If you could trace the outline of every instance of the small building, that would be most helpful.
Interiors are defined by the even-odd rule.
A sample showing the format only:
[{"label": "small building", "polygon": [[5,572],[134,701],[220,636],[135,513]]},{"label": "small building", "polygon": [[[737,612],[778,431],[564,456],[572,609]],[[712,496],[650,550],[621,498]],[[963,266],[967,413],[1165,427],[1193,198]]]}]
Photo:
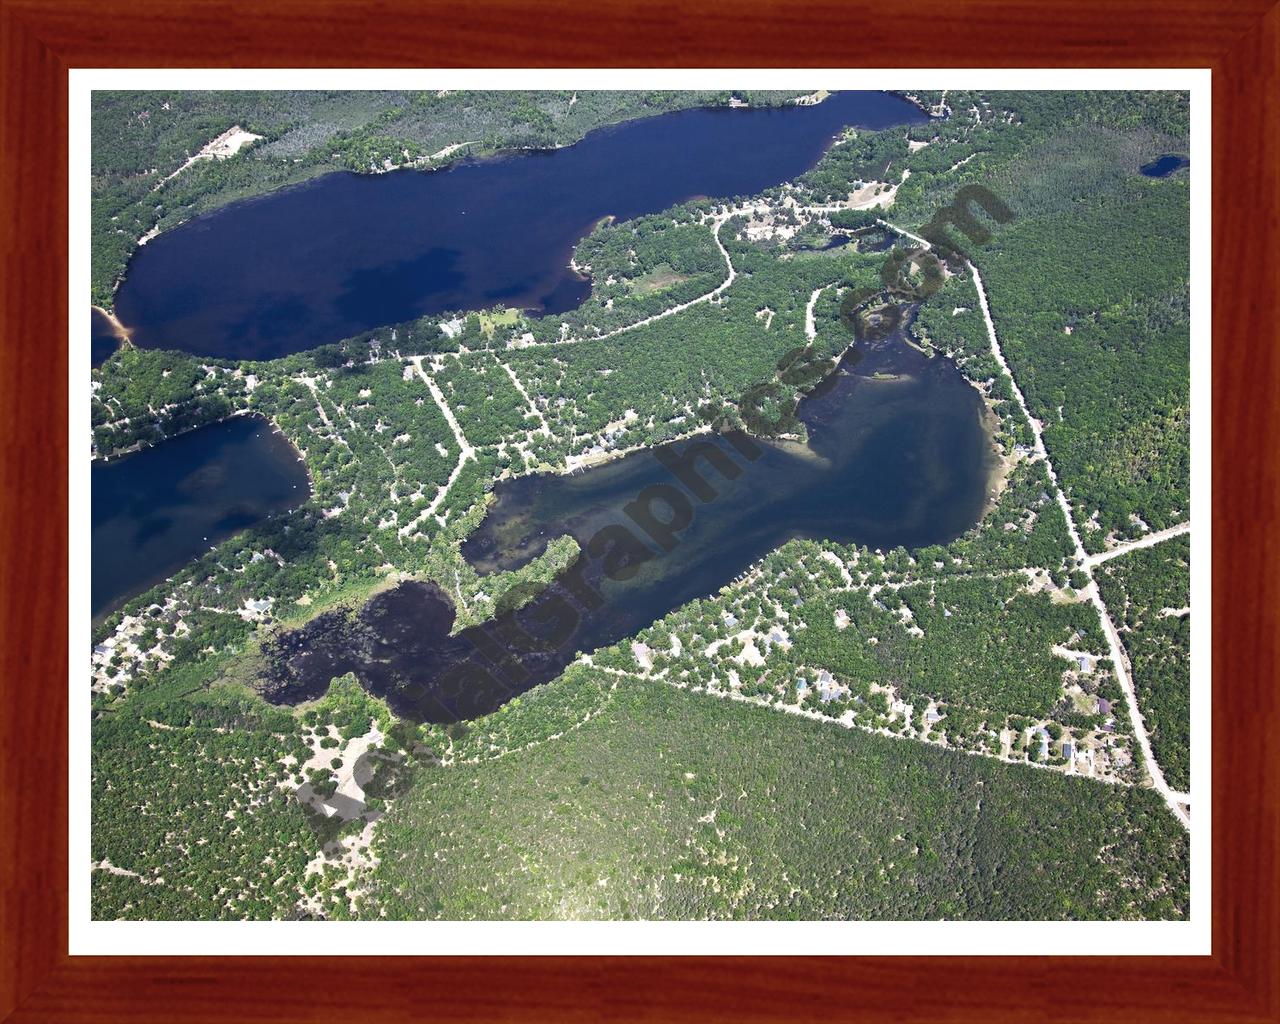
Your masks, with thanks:
[{"label": "small building", "polygon": [[246,599],[243,606],[239,611],[239,615],[247,621],[259,621],[266,617],[270,610],[274,601],[273,597],[263,599]]},{"label": "small building", "polygon": [[841,690],[840,684],[825,670],[821,670],[817,678],[817,688],[820,698],[824,703],[829,702],[839,697]]}]

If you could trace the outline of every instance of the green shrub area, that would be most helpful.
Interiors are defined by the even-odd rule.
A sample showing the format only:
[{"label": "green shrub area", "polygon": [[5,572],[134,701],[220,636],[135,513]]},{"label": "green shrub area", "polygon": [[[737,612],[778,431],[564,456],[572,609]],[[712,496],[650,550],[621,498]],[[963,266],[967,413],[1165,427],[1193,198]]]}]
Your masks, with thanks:
[{"label": "green shrub area", "polygon": [[981,569],[1001,570],[1026,567],[1046,567],[1055,577],[1065,580],[1064,564],[1075,554],[1068,532],[1066,516],[1050,494],[1052,487],[1043,463],[1020,460],[1013,469],[1003,491],[981,524],[943,549],[924,549],[919,555],[926,564],[945,558],[942,571],[948,573]]},{"label": "green shrub area", "polygon": [[[1011,577],[947,579],[873,591],[859,590],[825,596],[807,602],[797,611],[804,628],[796,631],[795,662],[827,668],[845,682],[864,691],[872,682],[895,686],[907,701],[933,698],[995,713],[1001,726],[1005,715],[1047,716],[1061,696],[1065,660],[1050,650],[1056,644],[1078,646],[1082,650],[1105,651],[1106,645],[1094,608],[1086,603],[1055,603],[1047,592],[1027,593],[1024,576]],[[838,607],[848,615],[849,625],[842,630],[833,623]]]},{"label": "green shrub area", "polygon": [[1191,782],[1190,769],[1191,722],[1190,717],[1190,538],[1186,535],[1106,561],[1094,571],[1101,593],[1121,636],[1133,669],[1134,684],[1155,757],[1170,785],[1178,791],[1188,791]]},{"label": "green shrub area", "polygon": [[615,678],[572,666],[554,685],[537,687],[510,700],[498,712],[474,721],[432,730],[438,744],[441,734],[447,741],[447,756],[457,763],[476,763],[508,756],[514,752],[533,747],[577,728],[600,712],[612,697]]},{"label": "green shrub area", "polygon": [[950,357],[966,376],[982,390],[999,423],[996,440],[1003,454],[1010,455],[1017,446],[1029,451],[1034,444],[1034,435],[1015,397],[1011,378],[1000,366],[994,355],[973,281],[966,275],[947,278],[943,286],[919,306],[913,332],[923,341]]},{"label": "green shrub area", "polygon": [[[777,248],[765,249],[735,237],[743,225],[731,219],[720,231],[740,276],[717,301],[700,304],[610,339],[515,350],[504,355],[533,398],[549,398],[548,423],[571,454],[611,424],[615,424],[611,444],[618,449],[642,442],[654,443],[684,434],[699,424],[699,409],[736,404],[752,386],[774,379],[780,358],[809,344],[804,329],[806,303],[814,289],[840,283],[864,284],[875,279],[879,264],[874,258],[852,252],[829,259],[783,261]],[[814,348],[820,356],[834,355],[852,341],[833,304],[823,307]],[[628,408],[634,415],[624,423],[618,422]]]},{"label": "green shrub area", "polygon": [[93,372],[94,387],[91,402],[91,420],[95,450],[108,456],[136,447],[154,444],[179,433],[223,419],[245,405],[246,392],[244,376],[235,365],[202,359],[178,352],[139,350],[125,345]]},{"label": "green shrub area", "polygon": [[1153,793],[1009,765],[684,692],[662,684],[620,680],[612,699],[592,720],[554,740],[476,766],[425,767],[380,826],[371,894],[390,919],[644,918],[649,919],[979,919],[1180,918],[1187,914],[1187,836]]},{"label": "green shrub area", "polygon": [[[713,290],[723,282],[727,274],[724,259],[714,241],[710,225],[698,222],[711,208],[707,201],[698,201],[656,214],[623,222],[603,221],[575,247],[574,263],[590,274],[593,286],[590,297],[581,307],[563,314],[556,322],[567,324],[572,335],[589,337],[621,328]],[[550,325],[534,324],[535,334],[546,337]]]},{"label": "green shrub area", "polygon": [[[393,719],[384,702],[373,697],[362,688],[352,673],[332,680],[324,696],[303,713],[303,723],[314,727],[321,723],[331,723],[339,732],[343,741],[364,735],[369,729],[372,721],[385,734],[391,729]],[[326,737],[321,746],[337,745],[336,741],[331,745]]]},{"label": "green shrub area", "polygon": [[521,440],[526,432],[538,429],[540,422],[503,368],[490,353],[473,353],[445,361],[441,370],[434,375],[464,435],[472,446],[492,446],[513,438]]},{"label": "green shrub area", "polygon": [[290,775],[280,760],[290,754],[302,761],[308,754],[290,713],[222,689],[195,701],[175,699],[115,713],[96,722],[93,729],[92,796],[93,915],[95,919],[210,920],[283,918],[292,914],[306,865],[319,847],[300,804],[277,786]]},{"label": "green shrub area", "polygon": [[1189,94],[1168,91],[984,92],[952,91],[948,97],[949,117],[912,127],[911,136],[929,145],[905,158],[912,175],[897,191],[891,220],[917,228],[929,221],[965,185],[976,184],[990,189],[1021,219],[1071,211],[1079,201],[1129,188],[1140,167],[1163,152],[1188,153]]}]

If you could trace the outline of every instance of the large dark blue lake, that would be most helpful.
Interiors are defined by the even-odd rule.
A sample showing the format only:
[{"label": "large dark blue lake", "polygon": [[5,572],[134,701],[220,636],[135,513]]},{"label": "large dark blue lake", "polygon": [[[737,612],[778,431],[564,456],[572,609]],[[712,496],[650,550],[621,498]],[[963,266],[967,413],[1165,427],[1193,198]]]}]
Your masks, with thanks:
[{"label": "large dark blue lake", "polygon": [[136,253],[116,296],[115,309],[136,345],[231,358],[273,358],[430,313],[508,305],[543,312],[563,311],[582,302],[589,286],[567,267],[573,244],[607,214],[624,219],[655,212],[696,196],[723,198],[749,195],[797,176],[810,168],[844,126],[879,128],[927,120],[922,111],[904,99],[880,92],[845,92],[807,107],[688,110],[600,129],[572,147],[460,164],[438,172],[401,171],[375,176],[340,173],[221,209],[160,235]]}]

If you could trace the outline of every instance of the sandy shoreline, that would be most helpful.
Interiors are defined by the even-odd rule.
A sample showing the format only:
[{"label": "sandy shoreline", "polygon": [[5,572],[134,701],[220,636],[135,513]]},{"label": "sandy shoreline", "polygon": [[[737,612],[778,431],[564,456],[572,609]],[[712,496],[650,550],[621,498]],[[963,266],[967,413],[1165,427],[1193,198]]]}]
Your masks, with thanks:
[{"label": "sandy shoreline", "polygon": [[984,394],[983,399],[982,425],[990,444],[990,460],[987,467],[986,500],[983,511],[983,519],[996,508],[1018,461],[1016,454],[1004,454],[1000,449],[997,439],[1002,420],[995,410],[993,400]]},{"label": "sandy shoreline", "polygon": [[90,308],[103,316],[110,324],[116,337],[122,341],[130,341],[130,330],[121,323],[113,311],[100,305],[92,304]]}]

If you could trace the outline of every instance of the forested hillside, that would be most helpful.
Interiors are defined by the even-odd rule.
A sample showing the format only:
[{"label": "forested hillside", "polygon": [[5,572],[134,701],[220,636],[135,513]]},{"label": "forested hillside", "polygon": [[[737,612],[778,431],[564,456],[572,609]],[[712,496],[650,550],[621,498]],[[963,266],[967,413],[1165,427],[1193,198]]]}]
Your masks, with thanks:
[{"label": "forested hillside", "polygon": [[1008,358],[1033,413],[1044,425],[1045,440],[1062,478],[1088,549],[1101,551],[1108,539],[1137,537],[1146,529],[1160,530],[1187,518],[1190,464],[1189,417],[1189,252],[1186,181],[1139,181],[1123,194],[1081,202],[1073,212],[1023,220],[1001,231],[981,258],[993,314]]},{"label": "forested hillside", "polygon": [[273,918],[291,915],[306,864],[318,848],[302,807],[279,787],[288,779],[287,758],[306,760],[306,747],[296,732],[296,719],[288,711],[269,707],[256,698],[220,693],[215,697],[151,705],[143,715],[130,710],[99,720],[93,729],[93,801],[94,917],[160,920]]}]

